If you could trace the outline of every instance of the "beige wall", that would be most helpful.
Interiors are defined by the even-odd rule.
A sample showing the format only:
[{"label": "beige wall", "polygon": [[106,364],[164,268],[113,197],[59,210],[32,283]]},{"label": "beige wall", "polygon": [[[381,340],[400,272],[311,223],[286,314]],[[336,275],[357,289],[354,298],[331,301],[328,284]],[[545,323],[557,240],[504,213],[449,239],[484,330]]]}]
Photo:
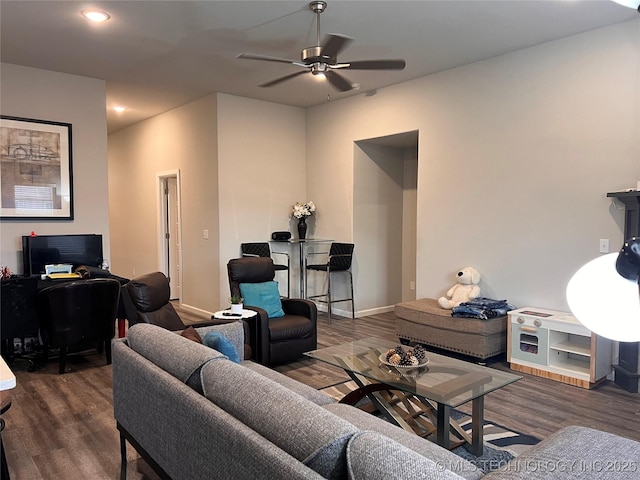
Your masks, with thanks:
[{"label": "beige wall", "polygon": [[415,147],[408,147],[403,149],[404,172],[403,209],[402,249],[402,301],[416,300],[416,295],[415,285],[416,277],[416,251],[417,225],[418,221],[417,216],[417,182],[418,150],[417,143]]},{"label": "beige wall", "polygon": [[0,226],[0,264],[9,266],[13,271],[22,273],[21,236],[29,234],[32,230],[40,234],[96,233],[103,235],[104,258],[110,259],[110,235],[108,211],[106,116],[105,105],[105,81],[3,63],[0,67],[0,112],[4,115],[68,123],[72,124],[72,157],[74,197],[74,221],[3,220]]},{"label": "beige wall", "polygon": [[[417,298],[441,296],[455,281],[454,273],[463,266],[472,265],[481,272],[483,293],[494,298],[505,298],[517,305],[568,309],[563,294],[568,280],[577,268],[598,254],[599,238],[609,238],[613,249],[622,244],[622,212],[612,208],[606,192],[632,187],[640,177],[640,19],[505,55],[384,89],[371,96],[358,96],[307,110],[307,175],[310,180],[308,194],[331,221],[319,224],[318,235],[348,240],[358,237],[353,230],[354,141],[419,130],[417,214]],[[375,289],[377,277],[356,276],[356,298],[369,289]],[[357,264],[370,261],[356,245]],[[331,138],[331,156],[323,148],[327,138]]]},{"label": "beige wall", "polygon": [[[290,220],[291,208],[296,201],[314,200],[307,197],[305,114],[304,109],[228,95],[220,93],[218,103],[218,136],[220,228],[220,248],[219,257],[221,306],[226,307],[229,291],[226,265],[229,259],[240,257],[240,243],[246,242],[267,241],[273,231],[287,230],[294,233],[295,229]],[[286,277],[278,275],[277,279],[281,284],[281,292],[285,293]],[[313,219],[310,223],[310,235],[313,231]],[[292,282],[297,282],[298,276],[293,276]]]},{"label": "beige wall", "polygon": [[[359,142],[354,149],[354,242],[359,250],[352,271],[356,277],[377,279],[366,289],[360,290],[357,301],[357,309],[365,314],[375,312],[369,311],[381,305],[392,305],[402,301],[402,248],[404,181],[404,157],[401,149],[364,142]],[[338,298],[348,298],[346,288],[338,284],[334,289]],[[350,305],[346,303],[337,305],[337,309],[346,310]],[[345,275],[334,275],[337,281],[341,277],[346,284]],[[337,238],[340,242],[345,239]]]},{"label": "beige wall", "polygon": [[[289,214],[292,203],[305,198],[306,190],[304,110],[285,106],[222,94],[215,94],[109,135],[109,160],[111,184],[111,212],[113,239],[113,266],[129,276],[159,270],[157,246],[157,174],[179,168],[182,177],[183,267],[182,304],[186,307],[209,314],[227,305],[228,285],[226,265],[229,259],[239,257],[240,242],[266,241],[273,230],[289,230]],[[209,230],[209,239],[204,239],[203,230]]]},{"label": "beige wall", "polygon": [[[110,214],[112,225],[113,249],[112,270],[124,276],[129,277],[163,269],[158,260],[158,238],[160,233],[158,218],[158,174],[179,170],[181,178],[181,198],[183,274],[181,303],[186,307],[207,312],[215,311],[219,305],[218,238],[218,180],[216,95],[211,95],[115,133],[109,136]],[[204,239],[203,230],[209,230],[209,239]]]}]

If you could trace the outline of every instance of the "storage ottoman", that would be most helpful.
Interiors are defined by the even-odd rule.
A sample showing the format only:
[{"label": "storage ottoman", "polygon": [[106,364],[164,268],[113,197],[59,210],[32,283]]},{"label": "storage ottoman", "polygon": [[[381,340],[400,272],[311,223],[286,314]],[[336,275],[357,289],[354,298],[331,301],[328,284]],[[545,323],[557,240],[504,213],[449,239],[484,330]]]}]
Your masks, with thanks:
[{"label": "storage ottoman", "polygon": [[480,359],[485,359],[506,352],[507,334],[507,315],[486,320],[471,318],[463,318],[451,317],[451,310],[441,308],[435,299],[426,298],[417,300],[395,304],[396,326],[396,333],[401,341],[410,342],[415,342],[471,356]]}]

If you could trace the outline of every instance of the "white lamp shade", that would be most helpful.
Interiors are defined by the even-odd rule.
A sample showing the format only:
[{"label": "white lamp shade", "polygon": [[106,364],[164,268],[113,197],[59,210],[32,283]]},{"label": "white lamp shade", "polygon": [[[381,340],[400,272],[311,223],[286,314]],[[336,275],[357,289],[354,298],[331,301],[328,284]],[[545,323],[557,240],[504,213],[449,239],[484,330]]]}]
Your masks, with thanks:
[{"label": "white lamp shade", "polygon": [[631,8],[638,9],[640,5],[640,0],[613,0],[614,2],[627,7]]},{"label": "white lamp shade", "polygon": [[616,260],[619,253],[612,253],[597,258],[586,264],[578,270],[568,283],[566,294],[569,306],[576,319],[592,331],[606,338],[622,342],[631,342],[640,341],[640,298],[638,284],[621,276],[616,269]]}]

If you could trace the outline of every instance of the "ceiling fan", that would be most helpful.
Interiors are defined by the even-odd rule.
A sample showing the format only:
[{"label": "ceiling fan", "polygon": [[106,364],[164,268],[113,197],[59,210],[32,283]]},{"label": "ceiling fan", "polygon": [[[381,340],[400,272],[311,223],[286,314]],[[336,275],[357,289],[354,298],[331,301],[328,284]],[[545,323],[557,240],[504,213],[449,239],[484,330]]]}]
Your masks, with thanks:
[{"label": "ceiling fan", "polygon": [[338,62],[337,55],[354,40],[348,36],[333,34],[326,35],[324,45],[320,45],[320,14],[326,10],[327,5],[326,1],[312,1],[308,7],[316,14],[317,34],[316,46],[309,47],[302,50],[301,55],[301,61],[265,55],[246,53],[238,54],[237,58],[285,63],[295,65],[305,69],[261,84],[260,87],[270,87],[304,74],[310,73],[315,76],[323,76],[339,91],[348,91],[355,87],[345,76],[339,74],[336,70],[401,70],[405,68],[406,63],[404,59],[374,60],[369,60],[349,62]]}]

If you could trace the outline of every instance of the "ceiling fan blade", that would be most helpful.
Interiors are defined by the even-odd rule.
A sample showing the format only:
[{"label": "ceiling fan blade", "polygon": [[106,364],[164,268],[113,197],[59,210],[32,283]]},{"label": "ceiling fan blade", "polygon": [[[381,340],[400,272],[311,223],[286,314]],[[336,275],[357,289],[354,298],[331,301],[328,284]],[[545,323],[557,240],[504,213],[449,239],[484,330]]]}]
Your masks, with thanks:
[{"label": "ceiling fan blade", "polygon": [[263,87],[270,87],[291,79],[296,77],[300,75],[306,74],[309,72],[306,70],[302,70],[304,71],[299,71],[276,79],[271,81],[266,82],[258,85],[258,86]]},{"label": "ceiling fan blade", "polygon": [[236,56],[236,58],[242,59],[259,60],[275,62],[291,64],[306,66],[300,62],[295,60],[265,55],[248,53],[241,53]]},{"label": "ceiling fan blade", "polygon": [[345,92],[351,90],[353,87],[351,82],[346,79],[346,78],[331,70],[324,72],[327,79],[337,90]]},{"label": "ceiling fan blade", "polygon": [[353,38],[347,36],[335,34],[329,34],[325,36],[326,40],[320,55],[331,59],[335,59],[339,53],[347,47],[353,40]]},{"label": "ceiling fan blade", "polygon": [[405,68],[406,64],[405,60],[401,59],[393,59],[389,60],[370,60],[350,62],[341,62],[341,64],[349,64],[344,68],[348,69],[359,70],[401,70]]}]

